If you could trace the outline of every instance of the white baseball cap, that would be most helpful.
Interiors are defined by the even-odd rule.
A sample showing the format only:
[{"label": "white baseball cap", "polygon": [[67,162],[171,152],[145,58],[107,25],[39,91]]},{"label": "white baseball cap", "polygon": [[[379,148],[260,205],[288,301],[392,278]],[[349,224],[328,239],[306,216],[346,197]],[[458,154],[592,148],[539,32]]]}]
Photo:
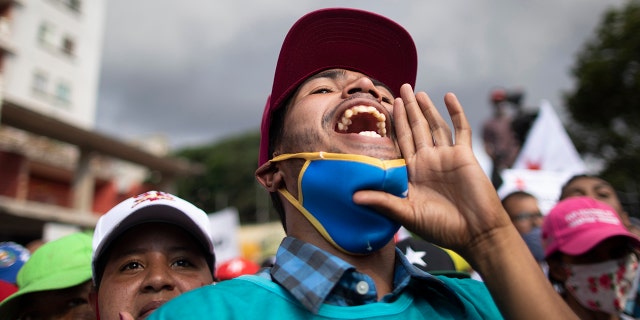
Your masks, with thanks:
[{"label": "white baseball cap", "polygon": [[210,227],[210,223],[206,213],[192,204],[174,195],[160,191],[149,191],[127,199],[114,207],[98,219],[93,238],[92,267],[92,277],[95,285],[99,284],[101,276],[97,269],[101,256],[115,239],[132,227],[145,223],[154,222],[161,222],[173,224],[181,227],[198,240],[208,253],[207,262],[213,274],[215,262],[215,256]]}]

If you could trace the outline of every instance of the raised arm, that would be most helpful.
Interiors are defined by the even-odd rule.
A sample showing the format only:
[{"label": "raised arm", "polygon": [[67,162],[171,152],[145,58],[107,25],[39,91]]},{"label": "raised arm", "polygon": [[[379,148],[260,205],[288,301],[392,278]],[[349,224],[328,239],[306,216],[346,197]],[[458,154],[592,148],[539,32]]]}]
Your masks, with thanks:
[{"label": "raised arm", "polygon": [[442,117],[426,93],[422,92],[415,94],[410,85],[405,84],[401,89],[401,98],[396,98],[394,105],[394,121],[398,144],[406,161],[409,175],[409,196],[402,199],[386,193],[374,191],[360,191],[354,195],[354,201],[360,204],[373,206],[401,223],[410,230],[427,240],[459,252],[482,277],[497,305],[507,319],[570,319],[577,318],[552,287],[544,275],[504,210],[490,181],[478,163],[472,151],[471,129],[460,104],[453,93],[445,94],[445,102],[454,130],[453,134],[448,124]]}]

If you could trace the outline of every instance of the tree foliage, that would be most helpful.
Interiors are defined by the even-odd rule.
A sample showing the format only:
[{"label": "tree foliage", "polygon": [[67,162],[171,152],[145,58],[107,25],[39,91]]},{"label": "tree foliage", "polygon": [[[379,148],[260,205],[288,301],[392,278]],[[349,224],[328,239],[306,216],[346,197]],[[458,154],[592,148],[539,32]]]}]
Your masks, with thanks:
[{"label": "tree foliage", "polygon": [[238,210],[241,224],[272,221],[278,220],[277,215],[270,207],[268,194],[255,180],[254,173],[257,168],[259,143],[259,132],[252,132],[236,136],[208,145],[181,149],[176,152],[176,156],[188,159],[193,162],[203,164],[206,168],[204,174],[193,177],[183,178],[177,182],[178,195],[191,202],[209,213],[229,207],[234,207]]},{"label": "tree foliage", "polygon": [[603,160],[604,166],[601,176],[609,181],[619,190],[637,189],[636,184],[640,179],[640,102],[640,0],[630,0],[624,7],[617,9],[609,9],[604,15],[594,35],[579,53],[572,69],[572,74],[576,81],[575,89],[565,95],[565,100],[571,121],[567,128],[581,154]]}]

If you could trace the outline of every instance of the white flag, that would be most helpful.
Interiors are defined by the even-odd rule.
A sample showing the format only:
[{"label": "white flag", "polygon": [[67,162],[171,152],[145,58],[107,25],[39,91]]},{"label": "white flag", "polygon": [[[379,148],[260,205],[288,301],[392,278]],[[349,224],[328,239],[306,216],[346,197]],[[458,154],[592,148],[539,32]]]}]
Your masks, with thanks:
[{"label": "white flag", "polygon": [[237,235],[239,228],[239,214],[236,208],[229,207],[210,214],[208,214],[213,242],[215,251],[216,261],[216,266],[232,258],[240,256],[241,250],[239,240]]},{"label": "white flag", "polygon": [[553,108],[548,101],[542,101],[538,114],[512,167],[514,169],[522,169],[552,171],[573,174],[585,173],[586,169],[584,162],[580,157]]},{"label": "white flag", "polygon": [[511,169],[504,170],[501,174],[503,182],[498,191],[498,195],[502,198],[514,191],[519,190],[528,192],[534,195],[538,200],[540,208],[544,214],[556,204],[562,185],[573,175],[585,173],[586,169],[584,162],[580,157],[557,115],[548,101],[541,101],[539,112]]},{"label": "white flag", "polygon": [[551,208],[556,204],[560,195],[561,188],[567,180],[574,175],[570,172],[560,172],[522,169],[504,169],[501,174],[503,182],[497,192],[500,198],[502,199],[512,192],[517,191],[524,191],[530,193],[537,199],[539,207],[542,213],[546,215]]}]

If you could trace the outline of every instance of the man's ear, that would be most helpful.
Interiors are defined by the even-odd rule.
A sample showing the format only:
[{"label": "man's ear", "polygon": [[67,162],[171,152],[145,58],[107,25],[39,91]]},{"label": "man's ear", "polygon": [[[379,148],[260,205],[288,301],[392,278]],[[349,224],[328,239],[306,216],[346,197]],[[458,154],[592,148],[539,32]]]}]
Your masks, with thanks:
[{"label": "man's ear", "polygon": [[255,175],[258,182],[269,192],[275,192],[282,187],[283,183],[283,175],[278,166],[269,162],[268,161],[256,170]]}]

